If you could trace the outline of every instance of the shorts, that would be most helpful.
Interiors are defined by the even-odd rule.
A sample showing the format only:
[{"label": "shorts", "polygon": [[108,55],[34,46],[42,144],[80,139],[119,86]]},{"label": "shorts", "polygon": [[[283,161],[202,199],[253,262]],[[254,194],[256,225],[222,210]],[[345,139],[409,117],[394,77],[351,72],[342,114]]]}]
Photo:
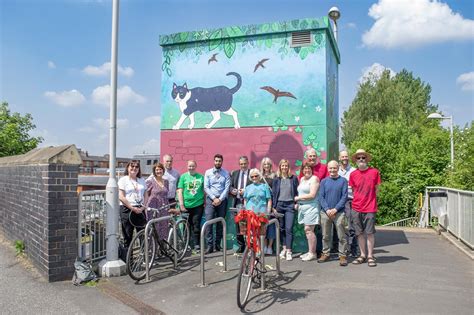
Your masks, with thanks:
[{"label": "shorts", "polygon": [[355,234],[358,236],[364,233],[369,234],[374,234],[376,233],[375,226],[375,218],[376,214],[377,213],[373,212],[368,213],[358,212],[353,209],[351,211],[352,220],[352,224],[355,231]]}]

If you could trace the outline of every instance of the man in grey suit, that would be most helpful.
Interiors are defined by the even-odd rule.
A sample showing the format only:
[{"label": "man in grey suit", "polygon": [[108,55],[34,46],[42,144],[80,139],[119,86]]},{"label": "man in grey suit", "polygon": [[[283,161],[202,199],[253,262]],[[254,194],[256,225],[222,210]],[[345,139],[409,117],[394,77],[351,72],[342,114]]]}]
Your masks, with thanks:
[{"label": "man in grey suit", "polygon": [[[247,156],[241,156],[239,159],[239,169],[232,172],[231,177],[230,195],[233,197],[232,207],[237,208],[243,207],[243,196],[245,187],[251,183],[249,173],[249,162]],[[239,247],[236,253],[242,253],[245,249],[245,241],[243,235],[238,234],[239,228],[236,223],[237,241]]]}]

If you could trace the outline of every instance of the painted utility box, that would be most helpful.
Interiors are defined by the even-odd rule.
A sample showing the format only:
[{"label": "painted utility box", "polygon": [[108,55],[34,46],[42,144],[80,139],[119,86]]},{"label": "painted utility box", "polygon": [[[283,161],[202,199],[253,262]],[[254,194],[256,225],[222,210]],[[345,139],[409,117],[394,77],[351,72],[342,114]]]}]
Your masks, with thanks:
[{"label": "painted utility box", "polygon": [[270,157],[276,166],[281,158],[289,159],[293,172],[300,167],[306,148],[314,147],[323,163],[338,155],[338,65],[340,61],[339,52],[327,17],[317,19],[311,18],[257,25],[239,26],[179,33],[160,36],[160,44],[163,49],[161,98],[161,154],[173,154],[175,168],[185,172],[187,159],[196,159],[200,173],[213,166],[213,155],[220,152],[224,157],[224,168],[230,171],[238,167],[238,156],[248,155],[251,167],[259,167],[261,159],[266,156]]}]

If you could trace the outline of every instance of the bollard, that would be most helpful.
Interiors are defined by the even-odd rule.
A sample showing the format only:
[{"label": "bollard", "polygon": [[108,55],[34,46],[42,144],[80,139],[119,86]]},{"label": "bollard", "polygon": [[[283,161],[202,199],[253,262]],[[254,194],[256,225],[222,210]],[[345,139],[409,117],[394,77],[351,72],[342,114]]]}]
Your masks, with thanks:
[{"label": "bollard", "polygon": [[228,271],[227,270],[227,264],[226,253],[227,249],[226,242],[227,244],[226,235],[227,235],[226,230],[226,225],[225,218],[218,217],[205,222],[201,229],[200,240],[200,250],[201,272],[201,283],[197,287],[206,287],[205,278],[205,266],[204,255],[205,249],[204,238],[207,227],[211,228],[211,224],[212,225],[218,222],[221,222],[223,226],[223,256],[224,272]]},{"label": "bollard", "polygon": [[[280,225],[278,219],[279,218],[272,218],[267,224],[267,230],[270,225],[275,224],[276,232],[276,266],[277,274],[281,276],[280,265],[280,258],[279,254],[280,242]],[[265,253],[263,252],[263,248],[261,248],[261,256],[260,260],[262,265],[262,267],[265,271],[266,268],[265,263]],[[263,273],[261,279],[261,285],[260,289],[261,291],[265,290],[266,285],[265,278],[265,273]],[[260,237],[260,241],[261,245],[264,244],[265,240],[265,235],[261,235]]]}]

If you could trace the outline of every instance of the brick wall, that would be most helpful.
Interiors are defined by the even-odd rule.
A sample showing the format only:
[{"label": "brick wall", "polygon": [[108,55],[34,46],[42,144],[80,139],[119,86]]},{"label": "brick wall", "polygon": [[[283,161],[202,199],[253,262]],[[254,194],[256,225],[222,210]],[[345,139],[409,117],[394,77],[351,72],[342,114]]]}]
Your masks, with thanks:
[{"label": "brick wall", "polygon": [[0,229],[6,238],[12,241],[21,240],[25,242],[25,251],[28,257],[43,275],[50,281],[57,281],[71,279],[74,269],[73,264],[77,254],[78,240],[78,199],[77,188],[79,164],[44,163],[44,157],[39,164],[35,159],[29,160],[19,156],[0,159],[0,218]]}]

